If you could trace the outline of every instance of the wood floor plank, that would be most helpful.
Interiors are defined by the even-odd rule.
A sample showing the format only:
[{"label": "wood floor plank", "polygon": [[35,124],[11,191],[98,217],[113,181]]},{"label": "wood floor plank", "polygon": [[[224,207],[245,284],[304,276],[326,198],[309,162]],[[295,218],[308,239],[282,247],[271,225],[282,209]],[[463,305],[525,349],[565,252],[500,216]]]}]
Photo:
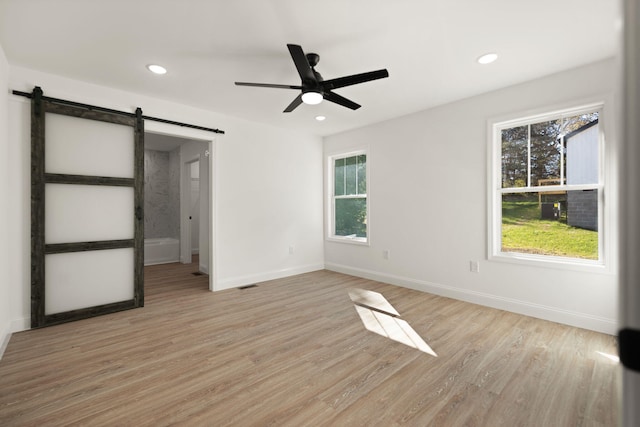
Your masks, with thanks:
[{"label": "wood floor plank", "polygon": [[[224,426],[438,426],[615,426],[618,419],[616,395],[619,365],[609,357],[617,354],[615,337],[328,271],[320,271],[261,283],[245,290],[233,289],[210,293],[207,275],[195,275],[197,264],[163,264],[145,268],[145,307],[66,324],[13,334],[0,365],[0,426],[60,425],[151,426],[165,425]],[[438,356],[431,355],[366,329],[348,293],[356,289],[379,292]],[[383,333],[396,333],[401,329],[380,323]]]}]

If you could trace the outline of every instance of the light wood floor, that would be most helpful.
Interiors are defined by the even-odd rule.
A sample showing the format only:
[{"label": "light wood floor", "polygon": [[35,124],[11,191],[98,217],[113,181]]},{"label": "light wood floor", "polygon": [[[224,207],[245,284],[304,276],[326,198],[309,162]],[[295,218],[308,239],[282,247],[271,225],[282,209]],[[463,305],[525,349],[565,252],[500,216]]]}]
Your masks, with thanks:
[{"label": "light wood floor", "polygon": [[[259,284],[255,288],[208,293],[206,276],[194,276],[195,266],[173,265],[146,267],[146,304],[144,308],[13,335],[0,365],[0,425],[66,425],[345,426],[617,426],[618,365],[602,355],[617,353],[613,337],[327,271],[321,271]],[[348,294],[351,287],[379,291],[436,353],[435,357],[366,330]]]}]

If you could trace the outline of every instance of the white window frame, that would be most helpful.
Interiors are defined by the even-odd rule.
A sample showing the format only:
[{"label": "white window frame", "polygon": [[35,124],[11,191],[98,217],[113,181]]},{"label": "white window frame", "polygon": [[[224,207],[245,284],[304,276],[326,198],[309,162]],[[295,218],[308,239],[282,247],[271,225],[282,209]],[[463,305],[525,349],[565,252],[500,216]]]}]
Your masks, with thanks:
[{"label": "white window frame", "polygon": [[[370,201],[369,197],[370,189],[370,158],[368,149],[365,148],[346,152],[335,153],[327,156],[327,188],[328,202],[327,219],[327,240],[337,242],[368,246],[370,239]],[[335,173],[334,169],[336,160],[344,158],[352,157],[365,154],[366,158],[366,194],[354,196],[337,196],[337,198],[366,198],[366,237],[344,236],[335,235],[335,202],[336,198],[335,193]]]},{"label": "white window frame", "polygon": [[[521,115],[513,119],[494,119],[488,121],[489,166],[488,219],[488,260],[583,271],[598,272],[610,272],[610,265],[606,261],[609,250],[608,237],[612,230],[610,206],[605,205],[605,195],[606,191],[605,176],[610,172],[605,169],[605,136],[604,131],[606,123],[604,102],[597,102],[570,108],[564,108],[538,114]],[[502,189],[501,130],[509,128],[569,117],[592,111],[599,111],[599,150],[598,183],[594,185],[575,185],[531,186],[529,181],[527,187]],[[582,189],[596,189],[598,193],[598,259],[594,260],[566,257],[510,252],[502,252],[502,195],[506,193],[527,192],[584,190]]]}]

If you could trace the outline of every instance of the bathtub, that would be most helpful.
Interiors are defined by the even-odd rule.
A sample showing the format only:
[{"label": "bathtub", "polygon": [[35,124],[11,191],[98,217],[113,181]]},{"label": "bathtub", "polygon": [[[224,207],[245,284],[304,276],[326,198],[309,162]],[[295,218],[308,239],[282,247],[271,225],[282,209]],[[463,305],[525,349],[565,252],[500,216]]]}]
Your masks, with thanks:
[{"label": "bathtub", "polygon": [[168,238],[150,238],[144,240],[144,266],[149,265],[179,262],[179,255],[180,247],[178,239],[166,237]]}]

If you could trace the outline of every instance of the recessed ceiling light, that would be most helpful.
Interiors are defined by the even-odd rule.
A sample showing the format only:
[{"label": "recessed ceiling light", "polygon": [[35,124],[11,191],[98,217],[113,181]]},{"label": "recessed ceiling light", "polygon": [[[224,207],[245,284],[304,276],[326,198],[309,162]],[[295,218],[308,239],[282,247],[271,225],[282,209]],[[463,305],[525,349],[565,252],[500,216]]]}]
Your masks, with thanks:
[{"label": "recessed ceiling light", "polygon": [[155,64],[149,64],[148,66],[147,64],[147,69],[153,73],[156,74],[160,75],[168,73],[167,72],[167,70],[163,67],[159,65]]},{"label": "recessed ceiling light", "polygon": [[323,121],[327,118],[325,116],[319,115],[314,118],[318,121]]},{"label": "recessed ceiling light", "polygon": [[496,53],[488,53],[481,56],[477,59],[477,62],[484,65],[489,64],[497,60],[498,56]]}]

